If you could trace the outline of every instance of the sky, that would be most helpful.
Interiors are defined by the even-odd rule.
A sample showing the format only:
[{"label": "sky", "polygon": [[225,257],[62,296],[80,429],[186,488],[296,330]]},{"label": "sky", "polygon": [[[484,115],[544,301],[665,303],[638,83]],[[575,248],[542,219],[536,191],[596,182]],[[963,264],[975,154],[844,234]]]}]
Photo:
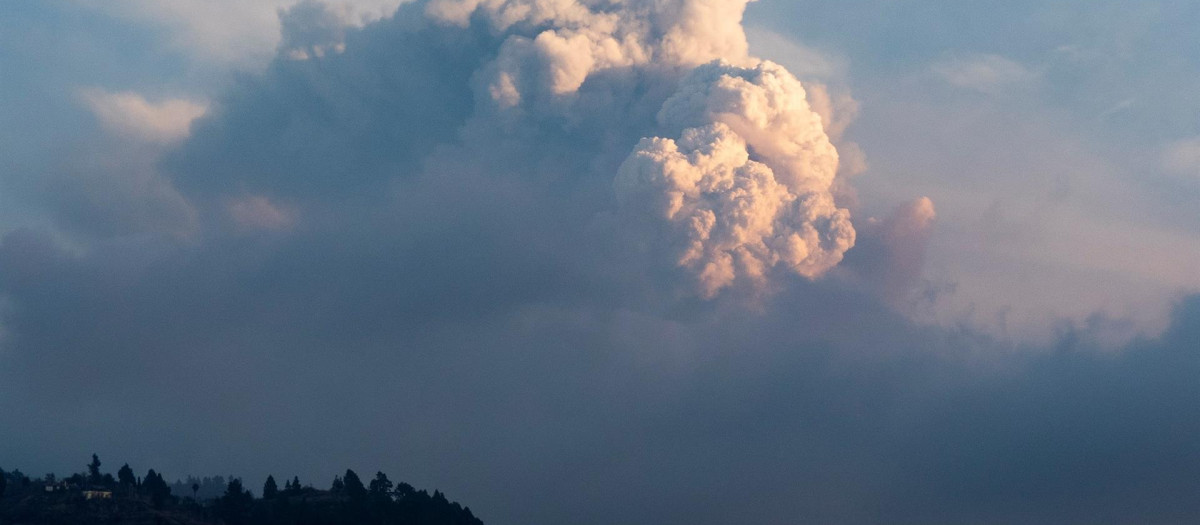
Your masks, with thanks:
[{"label": "sky", "polygon": [[1188,1],[936,2],[917,0],[360,0],[20,0],[0,5],[0,467],[33,474],[79,472],[95,452],[112,472],[123,463],[177,477],[233,473],[254,487],[270,473],[323,487],[347,467],[441,490],[490,524],[963,523],[1181,523],[1200,519],[1200,445],[1200,64],[1200,5]]}]

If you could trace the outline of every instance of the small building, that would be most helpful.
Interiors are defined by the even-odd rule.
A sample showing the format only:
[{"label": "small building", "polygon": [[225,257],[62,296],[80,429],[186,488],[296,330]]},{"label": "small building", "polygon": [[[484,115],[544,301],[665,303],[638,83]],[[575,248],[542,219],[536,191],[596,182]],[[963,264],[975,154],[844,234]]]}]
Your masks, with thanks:
[{"label": "small building", "polygon": [[105,490],[86,490],[82,492],[84,496],[87,500],[102,499],[112,499],[112,492]]}]

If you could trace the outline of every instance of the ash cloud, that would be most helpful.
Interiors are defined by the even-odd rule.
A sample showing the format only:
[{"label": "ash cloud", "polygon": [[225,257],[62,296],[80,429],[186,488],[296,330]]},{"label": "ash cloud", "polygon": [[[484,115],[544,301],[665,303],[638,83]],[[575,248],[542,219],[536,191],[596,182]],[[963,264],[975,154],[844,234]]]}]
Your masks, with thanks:
[{"label": "ash cloud", "polygon": [[831,193],[838,162],[837,153],[822,129],[820,117],[808,107],[802,85],[781,67],[766,61],[749,70],[719,62],[695,68],[657,116],[665,129],[683,129],[680,141],[660,138],[644,139],[619,171],[616,187],[623,208],[641,208],[647,218],[667,221],[671,226],[664,245],[682,247],[675,263],[695,274],[701,296],[710,298],[741,278],[763,289],[777,266],[807,277],[817,277],[837,264],[854,243],[855,235],[848,210],[838,208]]},{"label": "ash cloud", "polygon": [[[336,221],[348,211],[322,202],[331,197],[392,208],[454,198],[439,191],[523,192],[525,202],[502,209],[479,209],[468,213],[510,215],[515,222],[539,215],[579,228],[596,245],[619,245],[621,237],[652,241],[666,252],[636,255],[646,264],[665,266],[694,295],[711,299],[736,282],[761,292],[777,287],[780,272],[816,279],[836,265],[855,242],[849,211],[835,203],[839,157],[802,85],[781,66],[750,57],[740,23],[745,1],[600,4],[581,2],[432,2],[404,6],[394,18],[338,38],[360,48],[302,61],[277,60],[262,78],[251,79],[220,102],[195,126],[193,138],[167,159],[166,168],[183,191],[202,203],[235,200],[228,190],[297,204],[292,217],[333,214]],[[735,165],[693,166],[689,175],[649,159],[662,156],[685,134],[694,142],[703,134],[722,142],[688,149],[730,150]],[[303,21],[322,29],[335,19],[321,4],[302,3],[285,14],[284,58],[293,57],[291,42],[304,38]],[[540,232],[558,238],[546,239],[548,251],[594,261],[601,254],[552,244],[561,240],[561,232]],[[683,201],[666,210],[635,208],[660,199]],[[550,200],[570,201],[573,208],[557,208]],[[622,215],[615,232],[608,215]],[[220,206],[210,204],[211,215],[221,215]]]},{"label": "ash cloud", "polygon": [[[0,292],[5,300],[0,358],[0,428],[21,430],[0,440],[0,464],[29,470],[67,470],[92,451],[177,475],[234,472],[252,479],[304,462],[301,479],[320,484],[347,467],[380,466],[396,477],[454,493],[489,523],[794,523],[1171,522],[1200,512],[1184,492],[1200,471],[1187,436],[1195,427],[1196,300],[1181,302],[1173,327],[1160,338],[1136,342],[1114,357],[1093,352],[1086,327],[1064,333],[1057,347],[1017,349],[969,330],[917,326],[891,307],[889,291],[913,288],[934,216],[933,203],[921,199],[857,233],[838,197],[840,159],[828,136],[830,100],[816,104],[787,70],[748,56],[740,26],[743,1],[577,2],[435,1],[403,5],[391,18],[329,33],[322,13],[294,11],[280,56],[261,74],[244,77],[189,127],[190,134],[150,168],[187,215],[188,235],[156,232],[152,217],[135,215],[107,233],[18,230],[0,240]],[[85,224],[126,204],[82,210],[71,224]],[[290,49],[332,42],[346,47],[299,57]]]}]

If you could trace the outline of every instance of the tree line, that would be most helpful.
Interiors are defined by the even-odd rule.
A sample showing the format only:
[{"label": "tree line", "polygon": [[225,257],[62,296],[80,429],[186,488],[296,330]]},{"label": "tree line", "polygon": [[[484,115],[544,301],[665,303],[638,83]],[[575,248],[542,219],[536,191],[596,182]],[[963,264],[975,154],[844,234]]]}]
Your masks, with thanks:
[{"label": "tree line", "polygon": [[168,484],[160,473],[151,468],[139,478],[127,463],[119,468],[115,476],[102,472],[100,458],[94,454],[85,471],[61,479],[51,473],[35,480],[16,470],[9,473],[0,468],[0,523],[73,523],[102,521],[116,523],[177,523],[294,525],[387,524],[416,525],[482,525],[469,508],[449,500],[439,491],[418,490],[406,483],[392,481],[384,472],[378,472],[365,483],[357,473],[349,469],[334,478],[328,489],[318,489],[303,483],[295,476],[285,480],[281,488],[273,475],[267,477],[258,497],[237,477],[192,478]]}]

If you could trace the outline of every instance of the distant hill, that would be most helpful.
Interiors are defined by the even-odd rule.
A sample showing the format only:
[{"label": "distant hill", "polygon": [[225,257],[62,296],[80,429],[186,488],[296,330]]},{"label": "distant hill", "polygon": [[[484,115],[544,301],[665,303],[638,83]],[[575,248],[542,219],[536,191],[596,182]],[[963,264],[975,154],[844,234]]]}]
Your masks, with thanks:
[{"label": "distant hill", "polygon": [[94,457],[90,472],[59,479],[52,475],[34,480],[18,471],[0,474],[0,525],[44,525],[96,523],[138,525],[336,525],[347,524],[448,525],[484,525],[469,509],[447,499],[440,491],[417,490],[407,483],[394,484],[381,471],[365,485],[355,472],[348,470],[326,490],[301,485],[298,479],[285,481],[282,488],[270,477],[258,497],[243,486],[239,477],[191,478],[168,485],[160,475],[151,470],[143,477],[134,477],[126,465],[116,476],[99,473],[99,459]]}]

